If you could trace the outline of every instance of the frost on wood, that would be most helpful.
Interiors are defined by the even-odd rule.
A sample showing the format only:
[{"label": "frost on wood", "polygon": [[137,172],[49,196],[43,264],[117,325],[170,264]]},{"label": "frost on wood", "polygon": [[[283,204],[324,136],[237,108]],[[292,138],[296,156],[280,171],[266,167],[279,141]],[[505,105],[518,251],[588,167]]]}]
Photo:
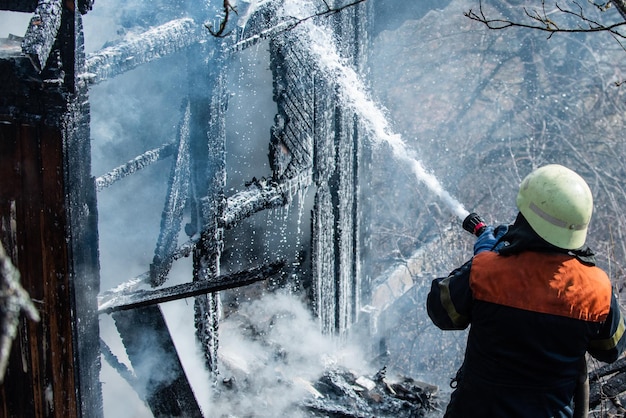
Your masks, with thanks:
[{"label": "frost on wood", "polygon": [[127,176],[154,163],[170,156],[174,154],[177,145],[171,142],[153,150],[150,150],[105,174],[96,178],[96,188],[98,192]]},{"label": "frost on wood", "polygon": [[55,43],[61,22],[62,6],[63,2],[60,0],[54,1],[39,1],[36,11],[31,19],[25,36],[22,42],[22,51],[30,60],[37,71],[41,72],[45,65]]},{"label": "frost on wood", "polygon": [[233,227],[240,221],[261,210],[284,206],[291,202],[293,195],[299,191],[307,188],[311,183],[311,175],[310,171],[303,171],[297,177],[279,182],[275,182],[265,179],[256,179],[255,177],[245,190],[239,192],[227,199],[222,222],[224,228],[228,229]]},{"label": "frost on wood", "polygon": [[287,38],[272,42],[271,51],[272,55],[271,66],[274,76],[274,95],[276,99],[278,110],[271,132],[270,153],[270,164],[275,176],[290,178],[295,176],[301,171],[313,166],[313,145],[315,117],[314,112],[314,80],[315,70],[312,66],[310,58],[296,40]]},{"label": "frost on wood", "polygon": [[39,315],[36,309],[32,303],[28,294],[20,284],[20,274],[11,261],[0,242],[0,325],[1,329],[0,334],[0,382],[4,381],[4,374],[6,370],[12,343],[16,335],[20,317],[20,313],[23,312],[28,316],[30,320],[39,321]]},{"label": "frost on wood", "polygon": [[179,129],[178,138],[178,149],[172,166],[166,199],[161,221],[161,229],[150,270],[150,279],[153,287],[163,284],[172,264],[171,257],[177,246],[177,236],[179,232],[185,206],[190,188],[190,157],[189,153],[190,117],[190,105],[187,103]]},{"label": "frost on wood", "polygon": [[[361,135],[354,112],[350,109],[339,105],[340,88],[332,74],[327,74],[312,53],[312,45],[303,24],[272,40],[270,49],[272,54],[271,68],[274,76],[274,96],[278,110],[271,133],[270,163],[275,178],[291,178],[311,167],[316,188],[315,205],[313,210],[312,251],[312,303],[323,332],[344,334],[356,320],[362,292],[359,274],[358,227],[359,223],[358,174],[360,165],[358,141]],[[355,48],[360,49],[362,40],[347,36],[338,41],[345,54],[350,55]],[[355,31],[354,15],[336,27],[323,29],[329,31],[337,30],[351,33]],[[365,19],[364,15],[358,14],[358,19]]]},{"label": "frost on wood", "polygon": [[84,78],[93,85],[152,61],[182,50],[189,46],[202,40],[206,34],[203,26],[188,18],[174,20],[140,34],[130,34],[123,40],[117,44],[103,49],[87,56]]}]

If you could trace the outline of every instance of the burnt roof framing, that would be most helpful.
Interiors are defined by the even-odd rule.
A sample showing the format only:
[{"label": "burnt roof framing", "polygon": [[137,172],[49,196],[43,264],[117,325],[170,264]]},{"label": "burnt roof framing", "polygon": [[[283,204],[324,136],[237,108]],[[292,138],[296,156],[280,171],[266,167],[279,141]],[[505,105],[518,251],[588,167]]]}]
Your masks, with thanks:
[{"label": "burnt roof framing", "polygon": [[[188,254],[194,256],[194,278],[190,284],[141,294],[131,293],[125,288],[119,294],[132,297],[152,325],[142,328],[157,335],[169,334],[158,309],[149,308],[150,304],[241,285],[241,281],[220,275],[219,255],[224,232],[252,214],[265,209],[290,204],[295,193],[314,185],[319,196],[314,217],[323,222],[314,228],[312,250],[321,252],[324,244],[330,244],[334,255],[330,261],[313,256],[313,263],[324,263],[332,283],[328,290],[333,308],[323,314],[317,307],[327,295],[311,296],[311,303],[321,320],[325,333],[345,333],[358,312],[358,263],[357,233],[359,149],[354,143],[358,138],[354,115],[337,113],[335,89],[307,60],[307,51],[295,48],[286,24],[282,22],[241,39],[232,38],[231,47],[207,42],[202,26],[190,18],[176,19],[156,26],[137,37],[126,39],[85,58],[80,45],[74,45],[72,39],[82,39],[82,28],[73,29],[57,20],[59,9],[72,22],[80,20],[80,14],[57,2],[41,2],[36,18],[41,19],[24,39],[22,52],[30,57],[33,67],[25,73],[23,60],[10,60],[14,68],[6,71],[25,81],[25,75],[34,71],[41,78],[52,75],[58,61],[64,64],[64,81],[56,86],[75,92],[69,101],[50,107],[44,91],[37,91],[32,97],[42,96],[45,100],[36,108],[31,102],[20,104],[17,95],[8,95],[0,110],[8,124],[23,123],[50,125],[68,138],[62,141],[66,154],[54,165],[64,174],[63,191],[57,198],[65,202],[70,226],[50,234],[66,237],[68,227],[74,239],[67,251],[69,261],[82,277],[88,275],[90,279],[80,284],[73,282],[70,291],[82,295],[98,289],[97,230],[96,192],[158,160],[173,156],[168,194],[162,216],[162,233],[156,246],[153,268],[139,280],[162,286],[173,261]],[[192,93],[181,117],[179,136],[175,142],[147,152],[95,181],[90,172],[88,85],[114,81],[115,76],[168,55],[182,52],[192,61],[211,55],[202,83],[208,95],[202,98]],[[280,141],[290,155],[286,171],[273,163],[274,179],[253,181],[243,190],[227,198],[224,192],[225,166],[224,150],[225,108],[227,101],[224,80],[229,54],[271,37],[271,52],[275,79],[287,83],[287,88],[275,91],[279,119],[285,118],[273,127],[270,154]],[[102,408],[98,381],[99,361],[93,357],[100,345],[97,322],[98,308],[94,297],[85,301],[74,300],[75,305],[59,308],[78,316],[90,330],[73,330],[76,347],[66,351],[77,360],[73,368],[80,377],[75,398],[67,397],[68,408],[56,407],[55,416],[92,416]],[[219,294],[209,293],[195,298],[197,335],[203,344],[208,368],[217,371],[217,338]],[[155,416],[175,416],[180,413],[175,397],[189,400],[188,416],[200,416],[190,389],[178,378],[177,383],[156,389],[145,397]],[[199,234],[178,248],[175,238],[180,227],[180,210],[189,200],[174,197],[179,194],[195,198],[196,224],[190,227]],[[117,314],[116,323],[129,352],[138,351],[132,335],[137,315]],[[35,12],[32,2],[1,2],[0,9]],[[276,273],[278,263],[240,273],[244,275],[258,271],[255,281]],[[79,63],[63,62],[63,52],[71,51],[71,57],[79,57]],[[81,14],[92,8],[92,3],[84,1],[78,4]],[[365,19],[365,9],[359,6],[353,19]],[[177,356],[172,344],[165,352],[173,361]],[[320,238],[329,227],[335,235],[328,240]],[[283,56],[274,54],[288,45],[292,50]],[[77,326],[73,319],[67,318],[66,325]],[[131,306],[121,304],[115,309],[126,310]],[[365,40],[346,38],[348,44]],[[169,397],[155,396],[162,393],[177,393]],[[141,358],[130,358],[134,366]],[[90,208],[88,212],[83,211],[85,201]],[[43,401],[44,394],[32,398]],[[32,416],[44,416],[42,410]]]}]

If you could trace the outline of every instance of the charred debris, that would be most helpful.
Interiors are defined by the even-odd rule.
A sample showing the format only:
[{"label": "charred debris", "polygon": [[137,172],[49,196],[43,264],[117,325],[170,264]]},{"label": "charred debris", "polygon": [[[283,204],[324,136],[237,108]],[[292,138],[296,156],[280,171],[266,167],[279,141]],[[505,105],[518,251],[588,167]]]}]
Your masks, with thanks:
[{"label": "charred debris", "polygon": [[[102,385],[99,380],[102,358],[135,390],[154,416],[202,416],[159,304],[186,297],[193,300],[195,335],[207,368],[217,380],[220,318],[223,292],[253,283],[265,290],[286,286],[306,300],[323,333],[343,337],[359,319],[360,308],[369,301],[369,278],[360,265],[364,245],[361,232],[361,182],[367,181],[368,150],[363,146],[365,136],[351,111],[337,107],[339,93],[329,76],[320,72],[289,18],[281,15],[279,2],[268,2],[246,13],[246,23],[239,26],[233,16],[233,33],[220,39],[210,35],[205,22],[219,17],[223,1],[211,1],[191,6],[184,2],[150,2],[122,14],[125,33],[91,54],[84,51],[83,16],[93,10],[93,1],[66,2],[60,1],[0,1],[0,10],[30,13],[32,17],[23,35],[3,40],[0,56],[0,136],[0,226],[0,239],[10,260],[20,273],[20,284],[34,302],[40,321],[27,304],[18,304],[3,317],[12,344],[4,383],[0,388],[0,403],[9,416],[103,417]],[[90,89],[175,55],[182,85],[186,86],[175,137],[158,138],[159,142],[94,178],[92,173]],[[112,187],[123,187],[123,180],[140,177],[148,166],[170,162],[166,193],[161,212],[159,233],[150,265],[136,278],[117,278],[113,289],[101,289],[98,219],[98,198]],[[252,175],[233,192],[226,189],[226,145],[229,93],[227,83],[233,57],[262,42],[267,46],[276,113],[261,153],[269,154],[270,175]],[[290,233],[304,247],[300,255],[285,254],[225,270],[228,237],[256,213],[290,206],[311,192],[310,229]],[[330,371],[317,390],[333,402],[316,400],[302,406],[314,411],[351,409],[340,400],[342,390],[365,413],[422,395],[406,381],[401,386],[370,379],[378,388],[364,388],[344,371]],[[346,64],[364,71],[369,2],[362,2],[324,19],[327,30],[336,32]],[[112,317],[130,365],[121,363],[100,331],[100,315]],[[191,259],[192,272],[186,283],[169,285],[172,266],[183,259]],[[170,377],[164,380],[149,366],[156,357],[171,367]],[[20,308],[33,315],[20,317],[17,334],[13,319]],[[366,405],[376,398],[378,407]]]},{"label": "charred debris", "polygon": [[[125,33],[94,53],[85,53],[82,16],[93,10],[93,1],[0,1],[0,10],[28,13],[33,16],[23,35],[1,40],[0,51],[0,241],[7,254],[0,252],[0,297],[1,315],[0,365],[7,368],[0,390],[0,408],[10,416],[57,417],[104,417],[100,375],[102,358],[125,380],[156,417],[204,416],[184,369],[159,304],[183,298],[193,299],[195,335],[216,389],[227,397],[245,389],[245,378],[220,375],[218,348],[223,295],[237,288],[250,289],[248,296],[285,286],[305,300],[323,334],[346,338],[355,328],[373,333],[375,318],[366,311],[384,293],[383,309],[408,292],[413,280],[394,273],[374,280],[361,262],[368,249],[361,220],[368,201],[362,198],[372,151],[354,113],[337,105],[339,92],[331,77],[321,72],[297,34],[301,28],[280,12],[279,2],[265,2],[246,12],[246,23],[240,25],[231,13],[233,29],[228,36],[216,38],[207,31],[206,20],[219,19],[224,2],[214,0],[188,7],[186,2],[145,2],[142,9],[123,12]],[[135,158],[118,162],[106,172],[92,176],[90,87],[115,82],[119,76],[174,56],[182,70],[177,74],[185,87],[176,133],[139,152]],[[118,277],[112,289],[101,289],[97,198],[111,187],[123,187],[125,179],[141,176],[152,164],[170,162],[167,187],[151,263],[139,277]],[[420,417],[437,410],[436,387],[405,377],[388,377],[384,365],[372,376],[350,370],[331,364],[317,381],[301,381],[309,393],[296,407],[312,416],[336,417],[403,416]],[[227,188],[228,79],[234,57],[263,42],[266,47],[276,111],[262,150],[253,150],[267,155],[271,175],[252,174],[232,192]],[[309,231],[291,231],[291,237],[305,247],[296,257],[292,251],[226,270],[229,237],[255,214],[302,204],[309,193]],[[372,3],[367,0],[319,20],[336,37],[341,56],[361,74],[365,68]],[[99,317],[111,315],[130,364],[122,363],[100,331]],[[594,402],[625,390],[621,369],[607,371],[615,376],[607,383],[593,386]],[[192,274],[183,284],[168,284],[175,263],[191,258]],[[150,359],[162,359],[172,372],[166,380],[156,375]],[[334,2],[320,2],[320,8]]]}]

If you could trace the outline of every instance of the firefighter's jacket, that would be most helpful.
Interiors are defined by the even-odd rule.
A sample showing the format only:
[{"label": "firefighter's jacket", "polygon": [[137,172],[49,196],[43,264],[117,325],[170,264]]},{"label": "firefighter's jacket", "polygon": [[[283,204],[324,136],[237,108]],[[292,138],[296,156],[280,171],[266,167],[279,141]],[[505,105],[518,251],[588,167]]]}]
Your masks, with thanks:
[{"label": "firefighter's jacket", "polygon": [[[585,352],[604,362],[614,362],[626,347],[625,323],[607,275],[587,259],[546,245],[513,245],[514,251],[484,251],[446,277],[434,280],[427,301],[428,314],[438,327],[445,330],[458,330],[470,327],[463,366],[458,375],[458,386],[452,396],[446,417],[572,417],[572,398]],[[520,237],[513,233],[507,238],[515,240]]]}]

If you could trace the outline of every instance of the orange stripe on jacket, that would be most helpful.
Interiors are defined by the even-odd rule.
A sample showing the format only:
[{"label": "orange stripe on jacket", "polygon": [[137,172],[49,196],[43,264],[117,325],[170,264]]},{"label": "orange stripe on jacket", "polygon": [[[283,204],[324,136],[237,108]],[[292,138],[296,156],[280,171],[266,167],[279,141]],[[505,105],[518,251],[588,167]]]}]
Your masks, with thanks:
[{"label": "orange stripe on jacket", "polygon": [[470,285],[475,299],[530,311],[551,314],[595,322],[601,322],[605,320],[609,312],[611,300],[611,283],[604,271],[597,267],[584,265],[574,257],[564,254],[550,254],[531,252],[525,252],[508,256],[501,256],[494,252],[487,251],[474,256],[470,274]]}]

